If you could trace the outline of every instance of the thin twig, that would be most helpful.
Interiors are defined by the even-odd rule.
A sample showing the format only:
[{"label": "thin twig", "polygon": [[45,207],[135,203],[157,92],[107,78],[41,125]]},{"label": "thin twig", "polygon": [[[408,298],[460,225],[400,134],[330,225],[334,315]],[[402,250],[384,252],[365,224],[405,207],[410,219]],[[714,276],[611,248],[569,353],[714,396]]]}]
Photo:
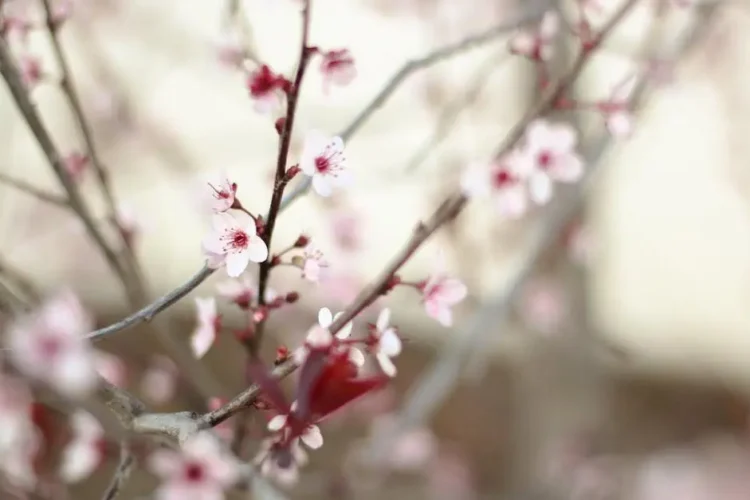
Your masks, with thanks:
[{"label": "thin twig", "polygon": [[121,444],[120,460],[116,470],[107,489],[102,497],[102,500],[112,500],[116,498],[129,478],[134,468],[136,461],[130,450],[128,443],[124,440]]},{"label": "thin twig", "polygon": [[92,340],[101,338],[111,334],[116,333],[141,323],[150,321],[155,316],[181,299],[197,287],[211,275],[216,271],[205,265],[200,271],[193,276],[185,283],[134,313],[123,319],[106,327],[97,330],[88,334],[87,338]]},{"label": "thin twig", "polygon": [[62,208],[70,208],[70,205],[68,201],[65,197],[53,193],[49,193],[26,182],[7,175],[7,174],[0,172],[0,182],[7,185],[47,203],[53,204]]},{"label": "thin twig", "polygon": [[[312,54],[309,44],[309,32],[311,12],[311,0],[304,0],[302,15],[302,37],[298,64],[292,87],[287,96],[287,110],[281,135],[275,175],[274,188],[268,212],[264,223],[262,237],[270,252],[273,232],[276,220],[280,211],[284,190],[289,180],[286,175],[287,160],[290,147],[299,94],[307,65]],[[264,305],[268,280],[272,265],[270,258],[260,264],[257,297],[260,305]],[[265,322],[260,322],[250,345],[251,352],[256,353],[262,340]]]},{"label": "thin twig", "polygon": [[[449,394],[458,381],[462,369],[471,356],[484,346],[484,336],[496,332],[498,327],[506,322],[509,313],[523,286],[550,245],[559,240],[559,236],[580,211],[590,180],[601,165],[603,157],[613,139],[606,131],[594,140],[591,147],[584,154],[588,169],[581,182],[558,198],[553,209],[549,209],[549,218],[526,254],[526,258],[508,284],[498,291],[471,319],[464,334],[455,336],[456,341],[445,347],[442,354],[412,387],[406,397],[404,405],[398,415],[397,424],[388,430],[387,434],[373,436],[367,457],[377,462],[402,431],[418,426],[429,418]],[[682,39],[675,51],[678,58],[699,40],[710,21],[706,19]],[[641,79],[633,97],[634,102],[640,101],[644,92],[645,80]],[[706,10],[706,16],[710,16],[711,10]]]},{"label": "thin twig", "polygon": [[109,180],[109,176],[97,150],[89,122],[85,116],[81,102],[75,87],[73,76],[59,38],[59,25],[56,24],[51,0],[43,0],[46,17],[46,24],[50,33],[54,55],[61,72],[60,79],[60,84],[73,112],[80,133],[84,140],[89,158],[96,174],[105,200],[109,218],[118,229],[122,251],[131,267],[132,272],[137,272],[137,268],[134,262],[134,257],[126,238],[120,228],[117,206]]},{"label": "thin twig", "polygon": [[[108,243],[97,226],[74,182],[65,169],[62,157],[59,153],[38,112],[31,100],[6,41],[0,38],[0,72],[3,76],[17,106],[42,149],[44,154],[67,193],[71,209],[76,213],[83,223],[88,233],[99,248],[110,266],[124,284],[129,283],[129,276],[115,252]],[[128,289],[129,297],[134,298]]]},{"label": "thin twig", "polygon": [[[338,134],[346,143],[387,100],[411,74],[471,49],[492,41],[505,34],[539,20],[546,9],[547,3],[538,1],[526,6],[527,10],[509,21],[507,20],[488,30],[433,51],[420,58],[408,61],[387,81],[385,85],[363,110]],[[281,210],[285,209],[309,190],[311,183],[311,178],[304,178],[282,201]]]}]

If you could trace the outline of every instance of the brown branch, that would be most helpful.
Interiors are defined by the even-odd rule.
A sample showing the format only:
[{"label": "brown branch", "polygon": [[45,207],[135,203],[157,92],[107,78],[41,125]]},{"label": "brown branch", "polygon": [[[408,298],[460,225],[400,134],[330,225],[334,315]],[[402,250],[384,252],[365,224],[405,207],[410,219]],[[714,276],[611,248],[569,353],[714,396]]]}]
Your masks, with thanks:
[{"label": "brown branch", "polygon": [[129,478],[133,470],[136,463],[135,459],[130,451],[128,443],[124,441],[121,443],[120,460],[109,485],[102,498],[102,500],[113,500],[119,495],[125,483]]},{"label": "brown branch", "polygon": [[0,182],[36,198],[44,202],[49,203],[64,208],[70,208],[70,205],[68,201],[65,197],[53,193],[49,193],[26,182],[7,175],[7,174],[0,172]]},{"label": "brown branch", "polygon": [[[273,230],[280,210],[284,189],[289,180],[286,175],[287,162],[300,90],[303,79],[312,51],[309,45],[309,31],[311,12],[311,0],[304,0],[302,15],[302,37],[298,65],[291,90],[287,94],[287,110],[281,134],[279,151],[277,161],[273,192],[268,212],[264,223],[262,237],[268,248],[270,254]],[[265,296],[271,267],[271,261],[270,257],[259,266],[258,300],[260,305],[265,305]],[[249,345],[252,353],[256,353],[262,340],[265,322],[261,322],[258,326],[256,334]]]},{"label": "brown branch", "polygon": [[124,284],[129,283],[128,274],[115,252],[110,246],[97,226],[74,182],[65,169],[62,157],[59,153],[38,112],[31,100],[6,41],[0,38],[0,71],[7,85],[18,108],[43,151],[45,156],[68,195],[70,207],[80,218],[91,238],[100,249],[109,265]]},{"label": "brown branch", "polygon": [[[466,51],[497,39],[501,35],[506,34],[523,26],[537,21],[541,18],[548,6],[548,2],[544,1],[530,2],[525,11],[509,21],[505,21],[486,31],[469,37],[431,52],[420,58],[408,61],[398,70],[392,76],[370,102],[338,135],[346,142],[352,137],[377,110],[381,108],[390,97],[411,74]],[[311,178],[304,178],[282,201],[281,210],[284,210],[300,197],[308,191],[311,186]]]},{"label": "brown branch", "polygon": [[51,0],[43,0],[46,17],[46,25],[50,33],[54,55],[61,72],[60,84],[73,112],[79,131],[84,140],[89,158],[96,174],[105,200],[109,218],[117,227],[123,252],[133,272],[137,272],[134,256],[123,233],[119,230],[120,226],[117,207],[106,169],[103,164],[97,150],[90,125],[85,116],[81,101],[76,91],[72,73],[59,38],[59,29],[60,25],[56,24]]}]

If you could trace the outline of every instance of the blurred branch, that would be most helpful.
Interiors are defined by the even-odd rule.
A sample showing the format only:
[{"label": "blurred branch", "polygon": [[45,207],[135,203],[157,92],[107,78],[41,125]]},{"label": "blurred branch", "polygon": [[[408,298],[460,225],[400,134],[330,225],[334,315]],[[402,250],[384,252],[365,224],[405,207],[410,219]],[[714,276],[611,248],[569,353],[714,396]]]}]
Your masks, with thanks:
[{"label": "blurred branch", "polygon": [[44,191],[22,180],[16,179],[1,172],[0,173],[0,183],[5,184],[36,198],[44,202],[49,203],[64,208],[70,208],[70,204],[66,198],[62,196]]},{"label": "blurred branch", "polygon": [[37,288],[29,278],[12,266],[1,257],[0,258],[0,278],[5,278],[5,281],[9,283],[25,296],[28,301],[38,302],[40,298],[40,294]]},{"label": "blurred branch", "polygon": [[[578,212],[584,200],[587,185],[601,163],[601,158],[607,150],[612,138],[605,131],[593,143],[585,155],[588,167],[584,179],[569,191],[560,194],[554,207],[548,210],[549,218],[528,252],[527,257],[509,283],[492,298],[470,320],[465,333],[455,337],[457,341],[447,345],[440,357],[432,366],[412,387],[407,396],[395,426],[385,435],[377,435],[373,437],[369,451],[369,457],[377,461],[401,432],[425,422],[450,393],[460,377],[461,370],[471,355],[481,349],[487,332],[495,332],[497,326],[505,323],[511,307],[522,287],[549,246],[559,239],[559,235]],[[713,9],[705,10],[706,18],[688,34],[684,35],[674,52],[677,59],[693,46],[707,28]],[[641,79],[634,95],[634,102],[640,101],[644,92],[645,80]]]},{"label": "blurred branch", "polygon": [[123,330],[141,323],[150,321],[155,316],[169,307],[181,299],[193,290],[209,277],[215,270],[205,265],[200,271],[190,278],[187,282],[161,297],[152,303],[120,321],[103,328],[97,330],[88,334],[87,338],[93,340],[97,340],[103,337]]},{"label": "blurred branch", "polygon": [[498,55],[494,54],[480,67],[471,81],[471,85],[459,96],[443,108],[431,135],[411,158],[404,169],[404,173],[413,173],[429,156],[431,152],[435,151],[437,145],[444,140],[458,123],[458,118],[462,111],[475,102],[490,76],[502,63],[511,59],[511,55],[505,46],[501,52],[502,59],[498,62]]},{"label": "blurred branch", "polygon": [[[387,81],[385,85],[363,110],[355,117],[353,121],[338,134],[346,143],[361,127],[387,100],[412,73],[425,68],[476,47],[492,41],[501,36],[540,19],[548,6],[548,1],[529,1],[525,11],[509,21],[505,20],[500,24],[482,33],[471,36],[453,44],[438,49],[420,58],[408,61]],[[311,178],[305,178],[284,198],[281,204],[281,210],[285,209],[300,197],[307,192],[311,185]]]},{"label": "blurred branch", "polygon": [[114,500],[119,494],[123,486],[130,476],[134,468],[136,462],[134,456],[131,454],[129,444],[125,441],[121,442],[120,457],[120,461],[117,467],[110,483],[101,500]]},{"label": "blurred branch", "polygon": [[44,154],[67,193],[71,209],[77,214],[92,239],[99,248],[110,266],[123,283],[132,300],[133,296],[127,285],[130,281],[126,270],[122,265],[116,253],[110,246],[97,226],[74,182],[65,169],[62,157],[57,150],[51,137],[44,125],[40,116],[30,98],[6,41],[0,37],[0,71],[8,87],[17,106],[42,149]]}]

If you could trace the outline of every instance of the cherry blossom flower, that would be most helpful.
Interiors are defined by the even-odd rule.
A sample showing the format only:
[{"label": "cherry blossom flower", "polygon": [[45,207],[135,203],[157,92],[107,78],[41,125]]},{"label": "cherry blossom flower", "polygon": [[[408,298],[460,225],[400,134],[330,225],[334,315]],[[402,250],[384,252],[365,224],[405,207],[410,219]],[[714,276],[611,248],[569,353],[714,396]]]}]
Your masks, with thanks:
[{"label": "cherry blossom flower", "polygon": [[633,116],[629,109],[630,105],[631,96],[635,89],[637,82],[635,74],[628,77],[614,87],[610,96],[606,101],[600,102],[596,105],[600,112],[604,115],[606,127],[613,136],[619,138],[626,138],[631,135],[633,126]]},{"label": "cherry blossom flower", "polygon": [[63,165],[65,170],[74,182],[80,182],[91,161],[88,156],[78,152],[74,152],[67,155],[63,160]]},{"label": "cherry blossom flower", "polygon": [[195,357],[199,359],[204,356],[215,342],[221,323],[221,319],[217,312],[217,307],[215,299],[211,298],[196,298],[195,301],[197,309],[197,325],[191,336],[190,343],[192,351]]},{"label": "cherry blossom flower", "polygon": [[28,317],[22,318],[12,325],[7,334],[6,342],[11,351],[11,359],[18,369],[27,376],[46,382],[58,390],[63,394],[73,398],[86,396],[96,387],[97,377],[93,348],[84,336],[92,330],[92,322],[73,292],[69,290],[64,290],[44,303],[41,309]]},{"label": "cherry blossom flower", "polygon": [[332,50],[324,53],[320,68],[324,78],[324,91],[328,92],[331,84],[342,86],[348,85],[356,77],[357,73],[353,57],[348,49],[342,49],[338,50]]},{"label": "cherry blossom flower", "polygon": [[104,432],[99,422],[92,415],[85,411],[79,410],[71,416],[71,425],[73,432],[72,439],[64,448],[61,463],[60,475],[66,483],[77,483],[88,477],[102,464],[105,457],[105,442]]},{"label": "cherry blossom flower", "polygon": [[340,137],[328,137],[317,131],[311,131],[306,137],[300,162],[300,168],[305,175],[312,177],[312,186],[319,195],[326,197],[330,196],[333,192],[334,187],[338,188],[347,186],[351,181],[351,174],[346,168],[346,160],[344,154],[344,143]]},{"label": "cherry blossom flower", "polygon": [[304,249],[302,267],[302,277],[315,283],[319,282],[321,278],[321,274],[324,269],[328,268],[329,264],[324,258],[323,254],[313,243],[309,243]]},{"label": "cherry blossom flower", "polygon": [[236,198],[237,184],[231,181],[226,174],[221,174],[216,180],[208,183],[211,193],[211,209],[216,213],[225,212],[234,206],[236,202]]},{"label": "cherry blossom flower", "polygon": [[491,196],[497,211],[501,216],[512,218],[518,218],[526,212],[528,204],[528,191],[525,181],[529,174],[531,164],[526,156],[515,150],[502,159],[489,165],[476,164],[470,165],[462,179],[462,187],[466,195],[470,197],[484,197]]},{"label": "cherry blossom flower", "polygon": [[101,350],[96,350],[94,356],[94,361],[96,370],[105,380],[118,387],[122,387],[126,384],[127,374],[127,366],[120,357]]},{"label": "cherry blossom flower", "polygon": [[577,137],[575,129],[566,124],[552,124],[541,118],[531,123],[527,128],[522,151],[533,163],[533,170],[529,177],[529,186],[531,198],[537,203],[544,204],[550,201],[553,193],[553,181],[571,183],[580,180],[583,175],[583,161],[576,151]]},{"label": "cherry blossom flower", "polygon": [[257,112],[264,114],[268,114],[274,112],[281,107],[282,99],[287,82],[283,76],[276,74],[266,65],[262,66],[250,74],[247,81],[247,86],[251,97],[255,103],[254,107]]},{"label": "cherry blossom flower", "polygon": [[441,254],[437,260],[436,269],[421,285],[422,299],[427,314],[444,326],[452,326],[452,314],[451,307],[460,302],[467,296],[468,291],[464,283],[456,278],[448,277],[445,271],[444,260]]},{"label": "cherry blossom flower", "polygon": [[[305,445],[314,450],[323,446],[323,438],[318,425],[311,424],[306,426],[299,436],[299,438]],[[268,430],[272,432],[277,432],[281,430],[286,426],[290,416],[286,414],[279,414],[271,419],[268,424]],[[291,407],[292,412],[297,410],[294,402]]]},{"label": "cherry blossom flower", "polygon": [[511,38],[509,44],[511,52],[528,58],[537,61],[547,61],[554,55],[554,42],[560,26],[560,21],[558,15],[553,11],[549,11],[545,13],[539,26],[532,30],[522,30],[514,34]]},{"label": "cherry blossom flower", "polygon": [[231,277],[238,277],[244,272],[250,261],[258,263],[263,262],[268,258],[268,249],[264,241],[257,235],[255,223],[251,221],[243,225],[232,216],[226,213],[221,213],[213,215],[213,229],[206,237],[203,242],[203,247],[209,262],[215,264],[218,256],[222,256],[227,269],[227,274]]},{"label": "cherry blossom flower", "polygon": [[[328,308],[320,308],[318,315],[318,322],[321,329],[328,331],[330,327],[344,312],[339,312],[334,316]],[[357,366],[362,366],[365,361],[364,356],[360,350],[354,347],[349,347],[345,349],[348,353],[351,361]],[[353,324],[351,321],[346,324],[335,334],[335,338],[339,340],[344,340],[350,337],[353,328]],[[318,331],[311,332],[315,339],[322,339],[326,337]]]},{"label": "cherry blossom flower", "polygon": [[172,399],[175,393],[177,385],[179,372],[177,367],[171,359],[161,355],[158,355],[153,357],[143,375],[141,383],[141,391],[153,402],[159,404],[165,403]]},{"label": "cherry blossom flower", "polygon": [[381,311],[377,320],[374,331],[368,339],[367,344],[368,350],[374,354],[383,372],[390,377],[396,376],[396,368],[391,359],[400,354],[402,347],[401,341],[397,334],[395,329],[389,325],[391,311],[386,308]]},{"label": "cherry blossom flower", "polygon": [[164,448],[152,452],[148,459],[150,470],[162,478],[163,482],[157,491],[156,498],[160,500],[183,500],[188,499],[215,500],[223,497],[223,492],[234,484],[240,477],[240,467],[235,458],[224,451],[222,442],[206,431],[198,433],[187,440],[182,446],[181,453]]}]

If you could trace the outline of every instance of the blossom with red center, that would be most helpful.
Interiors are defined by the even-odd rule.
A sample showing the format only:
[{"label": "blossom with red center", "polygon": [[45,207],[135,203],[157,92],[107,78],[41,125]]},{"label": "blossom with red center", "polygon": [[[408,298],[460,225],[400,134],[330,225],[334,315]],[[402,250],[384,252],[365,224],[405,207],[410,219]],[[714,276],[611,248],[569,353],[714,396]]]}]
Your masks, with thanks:
[{"label": "blossom with red center", "polygon": [[462,178],[462,187],[465,194],[470,197],[491,197],[497,211],[503,217],[518,218],[526,212],[528,204],[528,190],[525,182],[530,170],[530,163],[527,157],[514,150],[499,161],[493,162],[489,166],[481,164],[471,164]]},{"label": "blossom with red center", "polygon": [[191,349],[195,357],[200,359],[206,354],[216,340],[217,332],[220,327],[220,317],[217,313],[217,308],[215,298],[196,298],[197,318],[198,323],[190,338],[190,343]]},{"label": "blossom with red center", "polygon": [[39,310],[19,319],[8,329],[6,343],[11,350],[10,356],[14,364],[23,374],[47,383],[68,397],[85,397],[96,387],[97,379],[94,350],[84,336],[92,330],[92,321],[73,292],[69,290],[64,290],[44,303]]},{"label": "blossom with red center", "polygon": [[222,174],[213,181],[208,183],[211,197],[211,209],[216,213],[225,212],[235,205],[236,198],[237,184],[231,181],[226,174]]},{"label": "blossom with red center", "polygon": [[214,500],[223,498],[223,492],[239,480],[241,475],[240,465],[232,455],[224,450],[222,443],[208,431],[198,433],[190,438],[183,444],[180,452],[164,448],[152,452],[148,459],[149,469],[163,480],[155,497],[160,500],[182,500],[189,499]]},{"label": "blossom with red center", "polygon": [[105,457],[105,440],[103,428],[93,415],[87,412],[80,410],[71,416],[72,440],[64,447],[60,472],[61,478],[67,483],[77,483],[87,478],[102,464]]},{"label": "blossom with red center", "polygon": [[281,107],[284,91],[289,82],[282,76],[275,73],[266,65],[263,65],[249,75],[247,82],[247,86],[251,97],[255,103],[254,107],[257,112],[264,114],[272,113]]},{"label": "blossom with red center", "polygon": [[65,170],[74,182],[80,182],[90,163],[89,157],[79,152],[74,152],[67,155],[63,160],[63,166]]},{"label": "blossom with red center", "polygon": [[334,187],[338,188],[347,186],[351,181],[351,174],[347,169],[343,140],[339,137],[329,137],[317,131],[312,131],[306,137],[299,165],[304,174],[311,177],[313,189],[320,195],[326,197],[330,196],[333,192]]},{"label": "blossom with red center", "polygon": [[402,347],[402,343],[394,328],[389,325],[391,311],[385,307],[379,314],[374,330],[367,339],[367,347],[369,352],[374,354],[383,372],[390,377],[396,376],[396,368],[391,358],[393,358],[400,354]]},{"label": "blossom with red center", "polygon": [[324,258],[323,254],[313,243],[309,243],[304,249],[302,268],[302,276],[303,278],[316,283],[320,281],[322,271],[330,266]]},{"label": "blossom with red center", "polygon": [[522,30],[514,34],[511,38],[509,44],[511,53],[520,55],[536,61],[548,61],[554,55],[554,46],[555,38],[559,31],[560,21],[556,12],[549,11],[545,13],[540,24],[536,28]]},{"label": "blossom with red center", "polygon": [[631,135],[633,126],[633,116],[629,109],[630,105],[631,96],[635,89],[637,82],[636,75],[630,75],[614,87],[609,98],[605,101],[600,102],[596,104],[597,109],[603,114],[606,126],[612,136],[619,138],[626,138]]},{"label": "blossom with red center", "polygon": [[447,276],[442,255],[437,259],[436,269],[420,287],[422,294],[422,301],[426,311],[429,316],[435,319],[444,326],[452,326],[452,307],[463,300],[467,296],[468,290],[464,283],[458,279]]},{"label": "blossom with red center", "polygon": [[577,182],[583,175],[583,159],[576,153],[577,135],[575,130],[572,126],[565,124],[552,124],[542,118],[530,123],[526,130],[524,143],[521,149],[521,153],[527,156],[532,165],[532,170],[529,176],[529,188],[531,197],[536,203],[543,204],[547,203],[552,198],[554,181],[569,183]]},{"label": "blossom with red center", "polygon": [[220,261],[227,266],[227,274],[231,277],[238,277],[244,272],[250,261],[258,263],[263,262],[268,258],[268,249],[264,241],[257,235],[255,224],[252,220],[245,224],[241,224],[237,219],[227,213],[218,213],[213,216],[213,229],[203,241],[203,247],[210,264],[216,265]]},{"label": "blossom with red center", "polygon": [[324,53],[320,67],[324,80],[324,91],[328,92],[331,84],[342,86],[348,85],[356,77],[357,73],[354,60],[348,48],[347,49],[333,50]]}]

